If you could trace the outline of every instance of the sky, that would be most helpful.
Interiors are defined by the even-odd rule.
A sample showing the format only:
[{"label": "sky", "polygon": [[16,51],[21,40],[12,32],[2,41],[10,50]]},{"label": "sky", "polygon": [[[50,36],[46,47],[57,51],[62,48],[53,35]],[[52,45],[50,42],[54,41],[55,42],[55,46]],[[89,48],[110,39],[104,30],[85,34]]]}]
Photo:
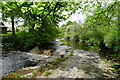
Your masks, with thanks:
[{"label": "sky", "polygon": [[87,16],[83,14],[73,13],[75,14],[73,14],[65,21],[59,22],[58,26],[59,24],[59,27],[66,23],[66,22],[71,21],[73,22],[74,21],[78,22],[79,20],[81,23],[85,23],[84,22]]}]

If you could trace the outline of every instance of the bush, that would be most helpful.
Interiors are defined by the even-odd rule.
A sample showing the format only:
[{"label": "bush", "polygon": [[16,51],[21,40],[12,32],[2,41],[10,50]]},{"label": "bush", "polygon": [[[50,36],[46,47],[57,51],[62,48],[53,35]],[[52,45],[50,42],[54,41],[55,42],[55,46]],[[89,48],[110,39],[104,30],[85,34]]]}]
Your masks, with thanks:
[{"label": "bush", "polygon": [[27,32],[23,31],[18,33],[14,36],[12,35],[11,35],[4,37],[3,36],[2,42],[2,46],[3,50],[8,50],[6,51],[11,50],[18,50],[25,51],[31,49],[36,46],[40,46],[46,44],[46,43],[50,43],[53,38],[50,38],[52,37],[47,34],[48,33],[43,33],[45,34],[35,31]]},{"label": "bush", "polygon": [[20,47],[20,41],[17,36],[7,35],[9,36],[2,37],[2,50],[18,50]]}]

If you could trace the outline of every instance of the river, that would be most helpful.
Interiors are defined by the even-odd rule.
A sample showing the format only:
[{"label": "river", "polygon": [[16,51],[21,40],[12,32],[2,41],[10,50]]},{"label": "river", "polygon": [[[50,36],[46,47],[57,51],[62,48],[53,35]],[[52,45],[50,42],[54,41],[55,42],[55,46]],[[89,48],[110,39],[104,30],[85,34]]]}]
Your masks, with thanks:
[{"label": "river", "polygon": [[[8,75],[12,72],[14,72],[23,68],[24,67],[34,66],[38,64],[39,62],[39,64],[45,60],[46,58],[47,57],[42,55],[36,54],[33,52],[31,51],[35,49],[34,47],[33,49],[27,52],[13,51],[9,51],[1,52],[0,63],[0,77]],[[59,41],[63,40],[64,39],[57,39],[54,41],[53,42],[54,45],[50,46],[51,49],[54,49],[53,53],[52,51],[52,56],[56,57],[60,57],[59,53],[60,54],[65,53],[66,48],[67,49],[70,49],[70,47],[66,46],[60,46],[60,44],[64,43]]]},{"label": "river", "polygon": [[[41,64],[45,61],[44,60],[48,61],[46,60],[53,60],[58,58],[62,56],[60,55],[66,54],[64,55],[69,56],[68,54],[72,53],[76,56],[74,56],[63,65],[61,66],[64,66],[63,68],[63,70],[65,69],[70,69],[68,68],[71,66],[70,70],[73,67],[79,67],[82,69],[86,70],[86,71],[91,73],[92,75],[92,77],[96,77],[95,75],[99,76],[101,73],[101,71],[104,71],[104,67],[105,68],[109,66],[104,66],[106,67],[102,66],[107,64],[104,63],[104,65],[102,60],[101,62],[101,59],[99,55],[100,54],[94,53],[100,50],[96,47],[97,46],[91,47],[86,44],[78,43],[79,42],[66,41],[63,39],[57,39],[52,43],[55,44],[51,46],[51,49],[53,49],[52,55],[49,57],[45,57],[38,54],[36,54],[31,50],[28,52],[20,52],[16,51],[8,52],[4,53],[3,57],[0,60],[1,61],[0,64],[2,65],[1,69],[0,69],[2,73],[0,77],[8,75],[12,72],[14,72],[22,69],[21,68],[21,67],[25,67],[34,66],[39,63],[40,64]],[[109,75],[106,76],[109,76],[114,75],[113,72]],[[86,66],[89,66],[89,68],[86,67],[86,68],[81,68],[84,67]],[[109,69],[108,67],[105,73],[108,71],[109,71]],[[79,61],[75,63],[74,61]],[[93,64],[88,64],[90,63],[95,63]],[[68,74],[69,72],[69,70],[68,70]],[[100,75],[102,76],[104,74]],[[34,47],[33,50],[35,49]],[[64,67],[65,67],[67,67],[65,68]],[[116,74],[115,75],[116,77]]]},{"label": "river", "polygon": [[[3,74],[0,74],[1,78],[3,76],[9,75],[12,72],[14,72],[21,69],[23,67],[33,66],[38,65],[36,64],[41,62],[39,61],[42,61],[46,59],[46,57],[41,57],[41,55],[37,54],[36,54],[31,50],[28,52],[24,52],[14,51],[10,51],[4,52],[2,53],[2,57],[0,59],[0,72]],[[93,48],[91,45],[91,47],[84,43],[75,42],[71,41],[67,41],[63,39],[57,39],[54,41],[53,42],[54,45],[51,46],[51,49],[55,50],[52,52],[52,56],[51,57],[57,58],[62,56],[60,55],[66,54],[66,51],[71,51],[69,50],[73,51],[75,49],[90,51],[97,52],[100,50],[95,46]],[[34,51],[34,48],[33,49]],[[36,61],[33,61],[34,60]]]}]

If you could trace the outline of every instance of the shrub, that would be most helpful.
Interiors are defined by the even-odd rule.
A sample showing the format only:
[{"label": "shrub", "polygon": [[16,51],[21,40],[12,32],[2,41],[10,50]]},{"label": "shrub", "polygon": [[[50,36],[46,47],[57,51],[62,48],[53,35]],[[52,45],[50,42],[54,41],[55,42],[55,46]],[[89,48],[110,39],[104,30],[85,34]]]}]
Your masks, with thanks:
[{"label": "shrub", "polygon": [[4,37],[3,36],[2,42],[2,46],[3,50],[18,50],[25,51],[31,49],[36,46],[42,46],[42,45],[50,43],[53,39],[54,37],[51,36],[47,33],[41,33],[37,31],[33,31],[27,32],[24,31],[17,33],[15,36],[11,35]]}]

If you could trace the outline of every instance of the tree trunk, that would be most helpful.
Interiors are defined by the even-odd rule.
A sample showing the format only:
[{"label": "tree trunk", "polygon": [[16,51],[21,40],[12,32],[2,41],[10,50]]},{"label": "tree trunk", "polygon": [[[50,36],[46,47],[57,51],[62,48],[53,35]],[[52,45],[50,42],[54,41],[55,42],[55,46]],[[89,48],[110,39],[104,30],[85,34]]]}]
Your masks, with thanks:
[{"label": "tree trunk", "polygon": [[14,24],[14,17],[11,17],[12,27],[12,34],[15,35],[15,31]]}]

